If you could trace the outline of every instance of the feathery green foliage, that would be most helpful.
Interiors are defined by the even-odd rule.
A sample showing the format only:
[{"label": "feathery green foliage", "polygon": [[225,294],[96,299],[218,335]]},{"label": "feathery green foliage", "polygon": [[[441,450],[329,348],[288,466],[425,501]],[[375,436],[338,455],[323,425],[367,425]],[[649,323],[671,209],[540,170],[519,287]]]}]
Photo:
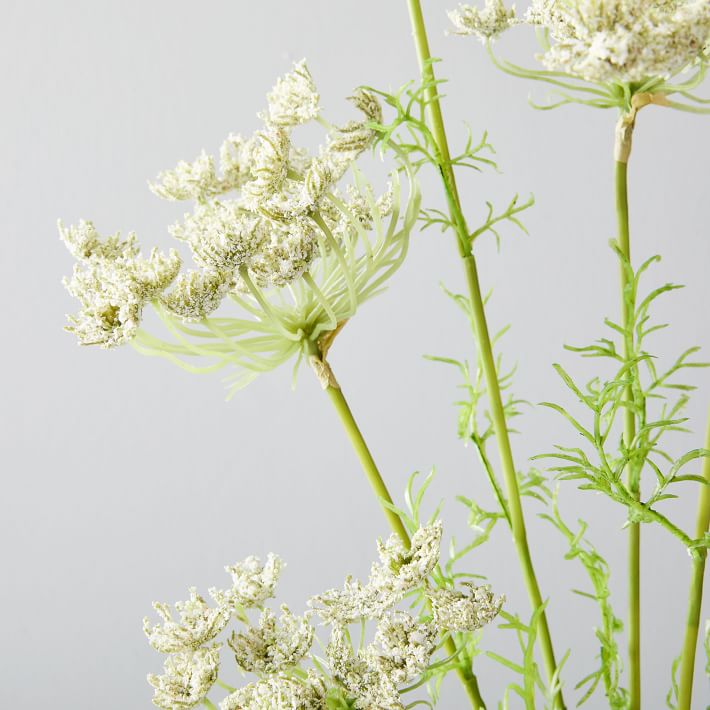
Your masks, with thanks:
[{"label": "feathery green foliage", "polygon": [[[665,324],[651,324],[649,310],[658,297],[680,287],[667,283],[641,296],[638,283],[646,271],[659,257],[650,258],[635,272],[617,249],[617,254],[628,274],[629,287],[624,296],[630,316],[627,328],[609,319],[604,322],[613,334],[588,346],[567,348],[585,357],[605,359],[613,365],[612,374],[595,376],[583,389],[559,363],[554,366],[564,383],[584,407],[586,419],[578,418],[557,403],[542,403],[562,415],[582,439],[584,447],[556,446],[557,451],[536,457],[552,459],[560,463],[550,469],[557,473],[559,479],[579,481],[579,489],[599,491],[627,508],[629,522],[658,523],[674,535],[692,552],[699,546],[707,547],[708,539],[695,540],[657,510],[657,504],[677,496],[673,492],[680,483],[697,482],[704,485],[704,480],[699,475],[684,472],[687,464],[710,455],[709,451],[700,448],[691,450],[675,459],[663,447],[667,433],[686,431],[682,412],[694,387],[675,378],[683,370],[709,365],[692,359],[699,348],[692,347],[681,353],[668,369],[658,369],[654,356],[646,349],[646,339],[650,334],[664,328]],[[622,474],[628,465],[635,481],[641,481],[643,473],[653,473],[656,484],[645,500],[636,500]],[[638,423],[636,436],[628,447],[619,433],[619,418],[625,408],[635,412]],[[630,385],[632,400],[626,400],[625,391]],[[626,342],[625,352],[619,341]]]},{"label": "feathery green foliage", "polygon": [[[479,142],[474,141],[472,129],[467,125],[467,138],[462,151],[446,160],[442,154],[426,119],[426,112],[431,102],[430,93],[432,88],[438,90],[447,80],[429,80],[425,78],[417,85],[410,81],[391,94],[367,87],[367,89],[380,96],[385,103],[395,110],[394,120],[386,124],[367,124],[379,133],[378,141],[386,145],[395,142],[399,150],[403,151],[416,169],[428,163],[439,173],[444,165],[469,169],[479,172],[485,167],[497,169],[497,163],[488,155],[496,153],[485,130]],[[466,235],[464,249],[469,252],[476,238],[487,232],[494,235],[498,245],[500,241],[499,224],[507,221],[527,233],[517,215],[535,204],[532,196],[520,204],[517,193],[504,209],[496,213],[492,203],[486,201],[487,213],[481,225]],[[420,217],[424,229],[436,226],[444,233],[451,228],[461,239],[459,225],[455,224],[451,214],[436,208],[422,209]],[[449,200],[453,194],[453,186],[446,184]],[[432,65],[439,59],[430,59],[427,64]]]}]

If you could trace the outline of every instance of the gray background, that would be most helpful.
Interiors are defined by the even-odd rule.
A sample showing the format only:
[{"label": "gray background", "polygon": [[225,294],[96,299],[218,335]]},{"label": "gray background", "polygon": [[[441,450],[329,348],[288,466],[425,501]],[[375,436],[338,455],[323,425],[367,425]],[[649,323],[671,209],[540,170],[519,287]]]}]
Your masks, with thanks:
[{"label": "gray background", "polygon": [[[2,639],[0,707],[119,708],[150,706],[145,672],[160,670],[160,657],[148,648],[140,627],[153,599],[180,600],[189,584],[205,588],[227,581],[220,568],[247,555],[278,551],[288,563],[278,597],[300,611],[307,596],[340,583],[347,572],[365,576],[374,554],[374,539],[388,530],[329,404],[307,370],[292,393],[288,366],[261,378],[227,404],[219,376],[191,376],[161,360],[142,358],[128,347],[112,352],[80,348],[60,327],[75,305],[59,283],[73,263],[56,236],[54,221],[92,218],[103,233],[135,229],[145,245],[170,243],[165,228],[183,209],[154,198],[145,180],[204,149],[215,151],[228,131],[252,132],[273,79],[305,55],[327,106],[344,113],[343,97],[361,82],[394,88],[417,74],[405,2],[139,2],[3,0],[0,39],[2,86],[0,189],[4,197],[0,259],[4,338],[0,437],[4,467],[0,514]],[[484,289],[496,288],[489,310],[492,325],[513,324],[505,340],[506,361],[518,363],[515,392],[531,402],[567,399],[549,364],[559,359],[583,375],[591,366],[562,351],[562,343],[584,343],[602,334],[602,317],[617,314],[617,268],[607,243],[614,233],[610,159],[615,114],[572,106],[545,114],[528,108],[528,91],[544,99],[544,90],[495,72],[475,41],[445,36],[447,3],[426,2],[434,55],[445,58],[439,73],[449,78],[444,107],[454,145],[462,140],[466,120],[477,133],[489,128],[503,173],[466,176],[461,185],[472,225],[484,212],[484,199],[501,205],[515,192],[536,192],[537,206],[524,217],[531,236],[506,233],[500,255],[489,238],[477,249]],[[445,496],[446,533],[465,537],[465,516],[452,497],[460,492],[490,502],[483,472],[455,435],[456,373],[422,359],[425,352],[471,358],[471,342],[464,322],[438,287],[463,288],[451,238],[430,232],[413,237],[411,256],[385,295],[365,306],[337,341],[331,359],[387,481],[398,496],[411,471],[439,469],[430,504]],[[689,287],[663,301],[657,317],[674,319],[674,327],[656,340],[658,352],[672,354],[693,343],[709,348],[708,119],[649,108],[641,114],[630,174],[635,261],[660,251],[665,258],[647,284],[677,279]],[[661,708],[682,634],[689,564],[677,541],[653,528],[643,529],[643,654],[645,707]],[[539,520],[533,504],[527,509],[531,540],[558,652],[575,645],[565,678],[569,687],[594,667],[596,608],[568,591],[587,584],[576,563],[563,561],[564,541]],[[563,495],[566,517],[592,519],[592,536],[613,565],[613,600],[620,615],[625,609],[623,515],[611,503],[567,486]],[[508,533],[501,527],[491,543],[478,550],[469,565],[508,597],[508,609],[529,613]],[[573,444],[576,437],[552,413],[538,407],[527,409],[514,443],[519,464],[556,443]],[[689,410],[694,435],[678,438],[677,451],[701,445],[710,386],[708,371],[694,373],[698,391]],[[512,677],[484,658],[477,666],[490,705]],[[527,61],[533,45],[522,30],[501,41],[501,53]],[[667,507],[689,529],[695,512],[690,486],[685,501]],[[426,205],[441,205],[439,185],[429,174],[423,178]],[[504,651],[511,646],[505,632],[490,629],[485,647]],[[460,689],[452,681],[440,707],[461,707]],[[710,695],[701,677],[695,706]]]}]

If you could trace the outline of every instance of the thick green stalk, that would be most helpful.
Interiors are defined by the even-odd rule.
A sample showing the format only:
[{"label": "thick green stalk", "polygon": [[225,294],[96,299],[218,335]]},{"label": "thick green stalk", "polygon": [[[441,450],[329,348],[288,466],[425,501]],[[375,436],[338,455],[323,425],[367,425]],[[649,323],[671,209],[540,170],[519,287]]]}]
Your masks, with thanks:
[{"label": "thick green stalk", "polygon": [[[640,523],[630,523],[629,528],[628,555],[629,612],[628,629],[629,681],[630,710],[639,710],[641,706],[640,617]],[[631,264],[628,198],[628,160],[631,148],[631,140],[636,113],[622,115],[618,125],[615,152],[615,190],[618,231],[618,246],[626,261]],[[620,265],[620,281],[622,305],[622,325],[627,334],[624,340],[624,357],[628,360],[633,354],[633,342],[628,330],[631,316],[627,294],[630,287],[628,270],[622,261]],[[632,386],[626,387],[625,398],[629,405],[624,408],[624,442],[627,447],[631,446],[636,434],[636,415],[631,406],[634,398]],[[639,477],[631,460],[627,466],[627,476],[629,491],[637,501],[640,497]]]},{"label": "thick green stalk", "polygon": [[[511,527],[515,545],[531,605],[534,611],[539,608],[543,602],[531,557],[506,418],[484,307],[475,259],[472,253],[468,230],[462,210],[450,157],[438,92],[434,83],[434,75],[420,0],[408,0],[411,22],[423,80],[429,83],[428,98],[430,129],[438,147],[439,167],[445,190],[450,213],[456,228],[458,249],[465,271],[476,336],[490,400],[490,405],[511,515]],[[548,679],[557,682],[557,667],[547,618],[544,610],[539,619],[538,636]],[[556,708],[565,708],[561,690],[556,693]]]},{"label": "thick green stalk", "polygon": [[[343,393],[321,351],[315,343],[307,341],[308,352],[315,371],[338,416],[358,458],[365,474],[374,492],[381,504],[382,509],[393,532],[399,536],[407,547],[410,545],[410,537],[400,517],[390,508],[382,502],[393,506],[393,501]],[[461,664],[457,664],[457,672],[468,697],[473,710],[485,710],[485,704],[480,694],[477,679],[469,664]],[[444,644],[446,655],[453,655],[458,651],[453,639],[449,637]]]},{"label": "thick green stalk", "polygon": [[[682,653],[679,686],[679,699],[678,710],[690,710],[691,706],[693,679],[702,600],[705,567],[707,552],[706,548],[699,548],[693,558],[691,581],[687,614],[686,629]],[[710,530],[710,458],[706,457],[703,463],[703,476],[705,484],[701,485],[698,502],[696,525],[696,538],[700,539]],[[710,450],[710,410],[708,416],[708,425],[705,448]]]}]

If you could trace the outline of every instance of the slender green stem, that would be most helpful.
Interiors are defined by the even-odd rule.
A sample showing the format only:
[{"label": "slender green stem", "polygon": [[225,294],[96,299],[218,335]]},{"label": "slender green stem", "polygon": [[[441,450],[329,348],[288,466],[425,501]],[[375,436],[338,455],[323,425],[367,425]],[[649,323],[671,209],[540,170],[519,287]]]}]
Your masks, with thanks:
[{"label": "slender green stem", "polygon": [[[419,0],[408,0],[409,12],[423,80],[429,84],[428,101],[430,128],[437,145],[439,166],[451,217],[456,229],[458,249],[465,271],[474,323],[474,327],[490,400],[490,406],[509,503],[512,534],[533,611],[539,609],[543,602],[531,557],[508,429],[478,275],[467,226],[462,210],[451,161],[441,108],[432,65],[425,24]],[[548,678],[551,682],[557,678],[557,667],[547,618],[544,609],[539,620],[538,636]],[[565,708],[562,692],[558,690],[555,696],[555,708]]]},{"label": "slender green stem", "polygon": [[[389,507],[394,504],[391,496],[341,389],[333,377],[324,389],[335,409],[373,491],[381,503],[382,509],[393,532],[399,536],[407,547],[410,545],[410,537],[400,517]],[[481,697],[477,679],[473,672],[470,664],[457,664],[457,671],[473,710],[485,710],[485,705]],[[309,339],[306,343],[308,354],[322,362],[322,354],[316,344]],[[447,655],[456,655],[458,650],[454,640],[449,637],[443,645]]]},{"label": "slender green stem", "polygon": [[[694,669],[703,592],[704,575],[707,552],[706,548],[700,548],[693,558],[691,579],[687,615],[686,629],[682,653],[679,688],[679,699],[678,710],[690,710],[691,704]],[[703,476],[705,483],[701,486],[698,502],[696,525],[696,538],[700,539],[710,530],[710,458],[706,457],[703,463]],[[706,442],[705,448],[710,449],[710,411],[709,409]]]},{"label": "slender green stem", "polygon": [[[628,555],[629,612],[628,636],[630,710],[639,710],[641,705],[640,620],[640,523],[630,523],[629,528]],[[618,228],[618,246],[626,261],[631,263],[628,199],[628,152],[622,152],[626,160],[615,160],[615,179],[616,205]],[[624,340],[624,359],[628,361],[633,355],[633,345],[629,328],[631,314],[628,292],[631,287],[628,271],[623,261],[620,265],[620,281],[622,304],[622,325],[627,334]],[[628,404],[624,409],[624,442],[627,447],[632,447],[636,432],[636,414],[632,405],[634,397],[632,386],[626,387],[625,398]],[[637,502],[640,498],[639,476],[634,467],[632,459],[627,466],[627,482],[630,493]],[[633,124],[627,127],[629,147]]]}]

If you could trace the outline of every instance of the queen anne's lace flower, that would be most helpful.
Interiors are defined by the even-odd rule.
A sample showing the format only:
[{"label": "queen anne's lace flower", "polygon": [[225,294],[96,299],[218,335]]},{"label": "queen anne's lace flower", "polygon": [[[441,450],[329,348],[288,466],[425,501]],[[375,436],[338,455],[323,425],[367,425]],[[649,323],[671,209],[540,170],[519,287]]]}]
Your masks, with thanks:
[{"label": "queen anne's lace flower", "polygon": [[243,193],[245,204],[252,209],[257,209],[280,191],[287,177],[291,150],[291,145],[288,132],[279,126],[271,125],[256,134],[255,143],[250,156],[252,162],[250,171],[254,178],[244,184]]},{"label": "queen anne's lace flower", "polygon": [[60,236],[72,253],[82,263],[76,265],[72,279],[64,282],[68,291],[81,302],[82,308],[77,315],[68,317],[70,324],[66,329],[76,334],[81,344],[102,346],[108,348],[125,343],[134,337],[139,325],[146,302],[155,298],[176,278],[182,262],[174,249],[166,256],[154,249],[147,260],[141,257],[135,234],[131,234],[123,241],[118,234],[103,239],[90,221],[82,221],[78,225],[66,228],[59,222]]},{"label": "queen anne's lace flower", "polygon": [[387,673],[383,672],[371,647],[355,654],[344,627],[335,626],[332,631],[326,654],[330,670],[334,677],[346,690],[353,699],[353,707],[359,710],[370,710],[374,708],[385,710],[402,710],[404,706],[401,701],[399,692],[394,681]]},{"label": "queen anne's lace flower", "polygon": [[191,271],[180,274],[172,290],[162,295],[160,301],[170,313],[187,322],[192,322],[201,320],[218,308],[223,298],[233,283],[233,274],[228,271]]},{"label": "queen anne's lace flower", "polygon": [[144,619],[143,628],[151,646],[161,653],[171,653],[195,650],[212,640],[225,628],[231,616],[231,609],[223,604],[212,609],[194,588],[190,588],[190,600],[179,602],[174,605],[180,617],[179,621],[174,620],[170,606],[164,603],[154,602],[152,606],[163,620],[162,624],[152,626],[148,617]]},{"label": "queen anne's lace flower", "polygon": [[219,666],[219,645],[209,648],[200,648],[193,652],[181,652],[167,658],[164,664],[164,674],[159,676],[154,674],[148,674],[148,681],[154,688],[153,704],[165,710],[181,710],[194,707],[201,702],[217,679]]},{"label": "queen anne's lace flower", "polygon": [[[653,79],[668,79],[703,58],[707,60],[707,47],[710,40],[710,4],[705,0],[649,0],[643,3],[636,0],[533,0],[525,15],[524,21],[547,31],[549,42],[539,58],[548,69],[563,72],[591,82],[625,84]],[[501,0],[486,0],[484,10],[464,4],[449,14],[458,34],[473,34],[485,41],[499,35],[502,31],[519,22],[513,9],[507,10]]]},{"label": "queen anne's lace flower", "polygon": [[468,587],[468,594],[457,591],[439,589],[430,591],[429,595],[436,624],[442,628],[454,632],[474,631],[490,623],[499,612],[505,599],[503,596],[495,598],[489,586],[476,586],[466,582],[462,586]]},{"label": "queen anne's lace flower", "polygon": [[247,181],[253,178],[251,171],[252,162],[251,156],[254,146],[254,139],[245,140],[240,134],[230,133],[220,147],[220,166],[222,173],[221,186],[223,192],[240,189]]},{"label": "queen anne's lace flower", "polygon": [[382,617],[378,622],[375,643],[365,651],[375,665],[395,684],[401,684],[409,682],[424,672],[428,666],[436,645],[439,632],[436,625],[418,621],[406,612],[394,612]]},{"label": "queen anne's lace flower", "polygon": [[295,64],[291,72],[278,79],[274,87],[267,97],[268,101],[268,120],[275,125],[290,127],[305,123],[317,117],[320,110],[319,102],[320,98],[305,61],[305,59]]},{"label": "queen anne's lace flower", "polygon": [[527,14],[527,20],[548,30],[553,41],[550,47],[542,56],[543,63],[550,69],[563,71],[591,81],[628,83],[653,78],[670,78],[700,57],[710,37],[710,4],[705,0],[651,0],[642,3],[634,0],[535,0]]},{"label": "queen anne's lace flower", "polygon": [[312,598],[309,603],[325,623],[344,626],[364,618],[381,618],[384,613],[400,601],[410,591],[423,583],[438,562],[442,527],[440,521],[421,528],[413,535],[409,549],[404,544],[399,536],[393,534],[386,542],[378,541],[380,562],[372,565],[368,584],[364,585],[351,577],[347,577],[342,590],[332,589]]},{"label": "queen anne's lace flower", "polygon": [[370,575],[370,584],[380,595],[389,596],[398,602],[407,592],[421,584],[428,576],[438,562],[442,528],[442,524],[438,521],[420,528],[412,537],[410,547],[406,547],[400,537],[394,534],[385,542],[378,541],[378,547],[380,562],[373,564]]},{"label": "queen anne's lace flower", "polygon": [[232,272],[258,252],[266,237],[264,219],[248,211],[236,200],[219,201],[215,200],[207,204],[198,205],[194,213],[185,215],[183,222],[175,225],[170,229],[173,236],[184,241],[190,246],[194,260],[201,267],[210,270]]},{"label": "queen anne's lace flower", "polygon": [[214,159],[203,151],[197,159],[191,163],[184,161],[179,162],[175,169],[161,172],[158,177],[158,182],[148,184],[155,194],[164,199],[174,201],[191,200],[203,200],[220,191],[219,182],[216,175]]},{"label": "queen anne's lace flower", "polygon": [[467,35],[473,34],[483,41],[496,38],[504,31],[517,22],[515,8],[507,9],[502,0],[485,0],[485,7],[481,10],[472,6],[460,5],[458,9],[448,12],[449,17],[456,28],[456,34]]},{"label": "queen anne's lace flower", "polygon": [[230,695],[220,703],[220,710],[325,710],[325,688],[322,681],[309,674],[308,678],[304,680],[282,675],[274,675],[241,688]]},{"label": "queen anne's lace flower", "polygon": [[280,576],[283,566],[281,558],[276,555],[269,554],[266,561],[263,565],[258,557],[251,556],[232,566],[225,567],[225,571],[231,575],[233,585],[231,589],[225,590],[210,589],[210,595],[221,605],[246,608],[258,606],[274,595],[274,590]]},{"label": "queen anne's lace flower", "polygon": [[278,673],[298,664],[310,650],[314,636],[314,629],[305,617],[294,616],[286,606],[281,606],[282,612],[278,620],[272,610],[266,609],[261,614],[258,628],[250,628],[244,633],[233,633],[228,643],[234,652],[237,664],[245,671],[257,673]]},{"label": "queen anne's lace flower", "polygon": [[[213,642],[231,618],[247,627],[240,632],[233,632],[228,642],[240,670],[257,675],[259,680],[233,692],[220,703],[221,710],[326,710],[330,708],[351,708],[355,710],[404,710],[403,688],[422,684],[432,666],[432,659],[444,631],[472,632],[492,620],[499,610],[503,599],[494,599],[488,588],[470,586],[470,593],[433,589],[427,578],[437,561],[442,527],[438,522],[420,528],[413,536],[410,551],[393,538],[379,544],[380,562],[374,565],[369,583],[364,586],[348,576],[343,590],[330,590],[309,602],[331,628],[324,659],[311,656],[312,668],[305,667],[316,632],[310,621],[311,612],[297,617],[284,605],[278,618],[272,610],[263,608],[257,625],[251,625],[246,609],[260,606],[273,594],[283,563],[271,554],[264,565],[254,556],[225,569],[232,575],[233,587],[228,591],[209,590],[218,607],[213,610],[192,588],[190,600],[174,605],[181,617],[176,622],[166,604],[154,604],[164,624],[152,627],[146,619],[144,625],[150,644],[159,651],[174,654],[165,661],[165,675],[147,677],[155,690],[154,703],[165,710],[179,710],[197,705],[217,680],[220,647]],[[433,615],[421,610],[417,616],[394,607],[415,586],[430,596]],[[376,622],[375,638],[368,644],[365,637],[365,622]],[[362,622],[360,642],[354,641],[351,626]]]},{"label": "queen anne's lace flower", "polygon": [[324,623],[345,626],[364,618],[377,618],[389,607],[390,599],[379,598],[373,589],[348,575],[342,589],[331,589],[310,599],[308,603],[313,608]]},{"label": "queen anne's lace flower", "polygon": [[312,223],[304,219],[299,219],[284,224],[278,223],[271,224],[268,234],[264,236],[262,247],[249,262],[249,272],[259,286],[264,287],[286,285],[307,271],[317,252],[318,238]]},{"label": "queen anne's lace flower", "polygon": [[[300,62],[276,84],[268,96],[268,110],[260,116],[265,124],[249,138],[232,132],[221,145],[218,158],[205,153],[160,174],[151,189],[164,199],[195,201],[191,211],[169,231],[190,249],[196,267],[179,274],[181,263],[175,251],[166,256],[156,251],[143,260],[134,236],[102,239],[88,222],[61,232],[71,253],[85,265],[66,286],[83,304],[80,313],[70,318],[70,328],[82,343],[111,347],[135,339],[139,352],[163,356],[192,372],[212,370],[228,364],[238,370],[227,378],[232,392],[261,373],[277,367],[350,319],[363,301],[378,293],[405,258],[410,231],[416,223],[420,197],[413,167],[401,153],[391,179],[396,188],[383,198],[374,201],[370,184],[352,165],[359,155],[374,144],[383,115],[375,92],[359,88],[350,99],[362,117],[337,127],[320,118],[319,96],[305,62]],[[294,143],[294,132],[302,124],[316,119],[326,132],[324,143],[314,154]],[[153,303],[169,333],[181,342],[177,346],[139,328],[146,303]],[[356,205],[343,198],[338,185],[351,168],[357,189],[368,193]],[[210,317],[226,299],[243,311],[242,317]],[[402,178],[406,179],[407,205],[400,205]],[[194,324],[188,329],[176,320]]]}]

